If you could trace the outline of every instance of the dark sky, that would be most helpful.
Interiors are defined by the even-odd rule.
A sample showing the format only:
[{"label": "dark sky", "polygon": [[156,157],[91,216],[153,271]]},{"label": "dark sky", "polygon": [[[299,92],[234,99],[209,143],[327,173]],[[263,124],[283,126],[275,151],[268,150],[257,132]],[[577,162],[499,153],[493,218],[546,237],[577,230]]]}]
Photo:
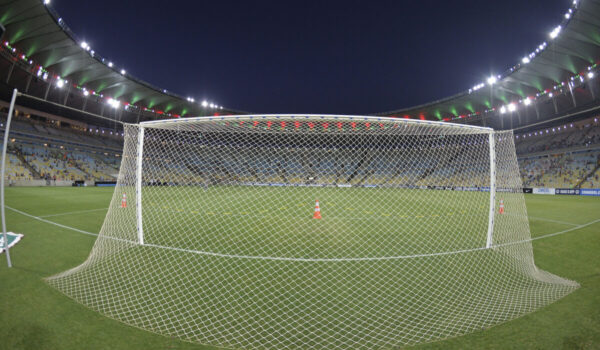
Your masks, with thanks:
[{"label": "dark sky", "polygon": [[424,103],[463,91],[482,81],[492,73],[500,73],[534,49],[562,19],[571,0],[412,0],[359,1],[349,0],[316,1],[148,0],[52,0],[52,4],[74,32],[97,52],[135,76],[155,85],[198,100],[206,99],[231,108],[260,113],[338,113],[359,114],[386,111]]}]

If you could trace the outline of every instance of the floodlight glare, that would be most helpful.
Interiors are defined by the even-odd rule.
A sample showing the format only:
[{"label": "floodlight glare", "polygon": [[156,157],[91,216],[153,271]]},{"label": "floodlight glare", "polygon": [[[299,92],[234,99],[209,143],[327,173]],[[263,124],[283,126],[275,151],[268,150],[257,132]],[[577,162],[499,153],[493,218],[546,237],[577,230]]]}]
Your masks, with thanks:
[{"label": "floodlight glare", "polygon": [[594,77],[594,73],[590,71],[587,75],[589,79],[592,79]]},{"label": "floodlight glare", "polygon": [[522,62],[522,63],[527,64],[531,61],[530,60],[529,57],[525,56],[527,57],[523,57]]},{"label": "floodlight glare", "polygon": [[115,99],[109,98],[108,100],[108,104],[114,108],[115,108],[115,109],[119,107],[120,103],[121,102]]},{"label": "floodlight glare", "polygon": [[551,39],[555,39],[559,34],[562,29],[562,27],[561,26],[557,26],[550,34]]},{"label": "floodlight glare", "polygon": [[110,63],[109,61],[108,66],[112,68],[113,67],[113,63],[111,61]]},{"label": "floodlight glare", "polygon": [[528,97],[523,101],[526,106],[530,105],[531,103],[531,99]]},{"label": "floodlight glare", "polygon": [[516,105],[514,103],[510,103],[508,106],[508,111],[512,112],[516,111]]},{"label": "floodlight glare", "polygon": [[505,114],[507,110],[505,106],[502,106],[500,109],[500,113],[503,114]]},{"label": "floodlight glare", "polygon": [[487,83],[490,85],[492,85],[496,83],[497,82],[497,78],[495,76],[491,76],[487,79]]},{"label": "floodlight glare", "polygon": [[203,107],[207,107],[208,106],[208,102],[205,100],[204,101],[203,100],[201,104]]},{"label": "floodlight glare", "polygon": [[214,108],[214,104],[212,103],[210,103],[209,107],[212,108]]},{"label": "floodlight glare", "polygon": [[127,74],[125,73],[127,72],[123,69],[121,69],[120,73],[123,75]]},{"label": "floodlight glare", "polygon": [[64,81],[62,79],[58,79],[57,83],[56,84],[57,87],[60,88],[64,87]]},{"label": "floodlight glare", "polygon": [[88,90],[85,90],[84,88],[83,92],[84,96],[88,96],[89,94]]}]

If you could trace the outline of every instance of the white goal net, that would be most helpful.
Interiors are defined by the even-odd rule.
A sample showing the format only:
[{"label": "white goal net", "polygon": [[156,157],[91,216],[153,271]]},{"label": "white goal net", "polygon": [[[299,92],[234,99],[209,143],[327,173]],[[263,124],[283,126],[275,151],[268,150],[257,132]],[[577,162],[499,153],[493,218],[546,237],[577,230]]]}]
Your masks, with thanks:
[{"label": "white goal net", "polygon": [[50,284],[82,304],[132,326],[202,344],[238,349],[381,349],[432,341],[486,328],[536,310],[574,291],[579,285],[536,268],[534,262],[527,215],[516,158],[512,132],[498,132],[485,128],[434,122],[368,117],[332,116],[232,116],[159,121],[126,126],[123,158],[117,186],[106,219],[90,256],[82,265],[48,279]]}]

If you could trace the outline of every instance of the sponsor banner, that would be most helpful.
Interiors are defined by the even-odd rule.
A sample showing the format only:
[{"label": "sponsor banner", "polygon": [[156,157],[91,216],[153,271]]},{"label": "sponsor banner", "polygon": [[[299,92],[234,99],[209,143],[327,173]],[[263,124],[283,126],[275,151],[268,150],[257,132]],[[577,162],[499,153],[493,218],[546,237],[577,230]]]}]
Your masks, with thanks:
[{"label": "sponsor banner", "polygon": [[554,195],[555,195],[555,188],[533,188],[533,193],[535,194]]},{"label": "sponsor banner", "polygon": [[600,196],[600,189],[581,189],[580,191],[580,195],[589,196]]},{"label": "sponsor banner", "polygon": [[555,190],[555,194],[558,195],[580,195],[580,189],[570,189],[558,188],[556,189]]},{"label": "sponsor banner", "polygon": [[[21,240],[23,236],[23,234],[18,234],[11,232],[7,232],[8,246],[9,250],[11,248]],[[0,253],[4,252],[5,245],[4,238],[3,234],[0,234]]]},{"label": "sponsor banner", "polygon": [[463,187],[463,191],[480,191],[480,188],[476,187]]},{"label": "sponsor banner", "polygon": [[112,187],[116,186],[117,182],[115,181],[97,181],[96,183],[95,181],[95,186],[102,187]]},{"label": "sponsor banner", "polygon": [[353,186],[350,184],[337,184],[337,187],[340,188],[350,188]]},{"label": "sponsor banner", "polygon": [[533,188],[523,188],[523,193],[528,194],[532,194],[533,192]]},{"label": "sponsor banner", "polygon": [[364,188],[375,188],[379,186],[376,185],[363,185]]}]

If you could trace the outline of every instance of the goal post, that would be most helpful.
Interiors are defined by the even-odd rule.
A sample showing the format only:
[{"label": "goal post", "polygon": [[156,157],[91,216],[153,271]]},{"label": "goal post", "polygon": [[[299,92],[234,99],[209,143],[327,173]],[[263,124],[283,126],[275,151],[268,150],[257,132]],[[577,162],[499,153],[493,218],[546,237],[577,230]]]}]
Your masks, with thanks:
[{"label": "goal post", "polygon": [[140,125],[138,135],[137,145],[136,170],[136,175],[135,179],[136,187],[136,211],[137,229],[138,243],[142,246],[144,243],[143,223],[142,206],[142,199],[143,201],[142,192],[143,185],[142,183],[143,159],[144,137],[144,127]]},{"label": "goal post", "polygon": [[[115,192],[98,239],[84,264],[47,279],[51,285],[81,303],[105,315],[140,328],[189,341],[220,347],[246,349],[316,349],[393,348],[456,336],[496,325],[546,306],[578,288],[578,284],[535,267],[529,225],[512,132],[440,122],[364,116],[322,115],[246,115],[175,119],[126,125],[122,163]],[[122,195],[135,199],[135,205],[121,206]]]},{"label": "goal post", "polygon": [[493,243],[494,218],[496,213],[495,208],[496,181],[496,163],[495,140],[495,136],[493,131],[490,131],[488,145],[489,143],[489,159],[490,163],[489,172],[490,181],[489,190],[490,194],[489,213],[489,218],[487,235],[486,248],[491,248]]}]

